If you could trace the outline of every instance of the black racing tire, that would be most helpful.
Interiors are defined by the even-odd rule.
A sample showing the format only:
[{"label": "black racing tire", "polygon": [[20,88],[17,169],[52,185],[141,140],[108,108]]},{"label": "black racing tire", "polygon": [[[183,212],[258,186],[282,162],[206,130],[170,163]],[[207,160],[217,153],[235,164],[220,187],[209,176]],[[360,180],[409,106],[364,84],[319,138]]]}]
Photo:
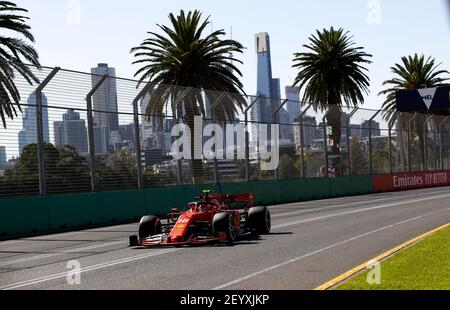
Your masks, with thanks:
[{"label": "black racing tire", "polygon": [[271,216],[270,212],[267,207],[253,207],[249,209],[248,216],[248,225],[251,230],[258,234],[269,234],[271,229]]},{"label": "black racing tire", "polygon": [[141,219],[139,227],[139,237],[141,240],[156,235],[161,234],[162,232],[161,222],[159,218],[155,216],[145,216]]},{"label": "black racing tire", "polygon": [[218,233],[224,232],[226,233],[227,241],[230,244],[236,241],[238,233],[234,220],[230,213],[226,212],[222,212],[217,214],[216,214],[213,219],[212,225],[213,233],[216,237],[220,234]]}]

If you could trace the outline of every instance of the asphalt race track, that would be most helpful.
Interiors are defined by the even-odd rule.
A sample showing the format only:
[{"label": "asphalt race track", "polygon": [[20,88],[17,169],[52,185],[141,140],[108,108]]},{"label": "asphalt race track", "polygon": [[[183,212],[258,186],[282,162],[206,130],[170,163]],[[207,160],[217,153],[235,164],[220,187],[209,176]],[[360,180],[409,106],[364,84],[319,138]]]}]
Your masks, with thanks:
[{"label": "asphalt race track", "polygon": [[[273,289],[312,289],[354,267],[418,235],[450,222],[450,187],[404,192],[388,193],[275,206],[271,207],[273,226],[272,234],[256,239],[244,240],[232,246],[216,246],[168,249],[128,249],[128,236],[136,233],[138,224],[118,226],[16,240],[0,242],[0,289],[85,289],[89,290],[108,289]],[[81,262],[81,285],[69,285],[67,279],[71,259]]]}]

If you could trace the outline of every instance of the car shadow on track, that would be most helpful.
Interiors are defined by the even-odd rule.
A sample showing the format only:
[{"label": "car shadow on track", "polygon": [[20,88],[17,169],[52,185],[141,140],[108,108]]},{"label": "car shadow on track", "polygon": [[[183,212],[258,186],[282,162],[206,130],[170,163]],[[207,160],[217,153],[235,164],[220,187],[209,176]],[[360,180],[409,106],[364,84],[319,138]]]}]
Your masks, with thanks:
[{"label": "car shadow on track", "polygon": [[[264,235],[247,235],[239,237],[237,241],[233,243],[219,243],[191,245],[175,246],[155,246],[149,248],[153,249],[163,249],[172,248],[177,249],[186,248],[216,248],[231,247],[242,246],[257,245],[266,240],[263,236],[275,236],[292,235],[294,232],[279,232],[275,233],[271,233]],[[148,250],[149,247],[135,247],[134,250]]]}]

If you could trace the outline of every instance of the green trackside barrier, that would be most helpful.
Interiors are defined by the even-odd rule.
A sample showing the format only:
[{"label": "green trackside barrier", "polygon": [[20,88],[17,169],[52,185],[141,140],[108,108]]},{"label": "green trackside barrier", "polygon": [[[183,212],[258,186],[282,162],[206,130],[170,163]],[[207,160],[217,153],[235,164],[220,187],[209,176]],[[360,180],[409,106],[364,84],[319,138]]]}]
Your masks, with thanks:
[{"label": "green trackside barrier", "polygon": [[98,225],[107,225],[115,223],[132,222],[147,214],[165,215],[173,208],[182,208],[196,197],[205,189],[209,189],[224,193],[255,193],[257,205],[269,205],[362,194],[372,193],[374,189],[372,176],[351,176],[332,179],[319,178],[314,179],[274,180],[212,185],[187,186],[172,188],[157,188],[127,191],[60,195],[44,197],[36,197],[9,199],[0,200],[0,237],[38,233],[56,232],[67,229],[73,229]]}]

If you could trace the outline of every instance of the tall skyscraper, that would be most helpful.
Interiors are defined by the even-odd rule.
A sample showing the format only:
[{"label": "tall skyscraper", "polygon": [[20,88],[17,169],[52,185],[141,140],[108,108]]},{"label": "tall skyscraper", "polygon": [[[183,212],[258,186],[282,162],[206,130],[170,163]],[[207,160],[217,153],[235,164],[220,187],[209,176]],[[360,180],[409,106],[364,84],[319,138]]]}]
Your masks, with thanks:
[{"label": "tall skyscraper", "polygon": [[[21,155],[25,146],[29,144],[37,143],[37,131],[36,108],[36,96],[33,92],[29,97],[27,101],[27,106],[24,110],[22,120],[23,125],[23,129],[19,132],[18,136],[19,144],[19,151]],[[43,134],[43,140],[48,143],[50,142],[49,133],[48,109],[47,107],[48,103],[45,94],[42,94],[42,112]]]},{"label": "tall skyscraper", "polygon": [[106,145],[100,145],[98,149],[106,150],[109,149],[109,141],[111,136],[111,132],[119,130],[118,104],[117,93],[117,84],[115,79],[116,73],[115,69],[107,65],[109,64],[100,63],[97,67],[91,69],[92,77],[92,86],[96,85],[104,75],[108,75],[110,78],[106,79],[101,86],[96,92],[93,97],[94,121],[94,127],[101,127],[94,130],[102,137],[95,141],[97,143],[106,143]]},{"label": "tall skyscraper", "polygon": [[286,88],[285,86],[286,99],[289,100],[286,104],[286,108],[289,115],[289,121],[292,125],[298,117],[301,115],[300,101],[299,88],[297,87],[293,87],[287,86]]},{"label": "tall skyscraper", "polygon": [[272,75],[271,53],[270,40],[268,33],[257,33],[255,37],[256,38],[257,66],[257,95],[263,97],[260,101],[255,104],[252,110],[252,119],[255,121],[265,123],[269,123],[273,122],[273,113],[277,107],[281,98],[280,83],[280,79],[274,79]]},{"label": "tall skyscraper", "polygon": [[85,121],[86,120],[80,119],[80,114],[72,110],[68,110],[63,116],[63,121],[54,122],[55,146],[60,147],[67,145],[71,145],[76,149],[79,154],[84,154],[88,152],[87,141],[87,131]]}]

